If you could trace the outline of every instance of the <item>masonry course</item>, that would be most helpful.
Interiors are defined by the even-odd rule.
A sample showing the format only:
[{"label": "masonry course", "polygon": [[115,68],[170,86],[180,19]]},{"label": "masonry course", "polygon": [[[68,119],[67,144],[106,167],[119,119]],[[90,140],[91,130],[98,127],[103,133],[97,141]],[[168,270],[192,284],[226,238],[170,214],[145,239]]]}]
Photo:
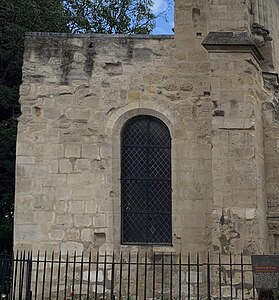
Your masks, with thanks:
[{"label": "masonry course", "polygon": [[[175,35],[168,36],[31,33],[26,34],[22,84],[20,89],[22,113],[18,127],[16,195],[15,206],[15,249],[52,250],[66,252],[82,251],[140,249],[156,252],[158,250],[185,254],[200,251],[205,256],[208,250],[226,255],[232,252],[246,254],[278,251],[279,228],[277,224],[279,201],[278,177],[279,171],[279,127],[274,108],[278,85],[276,74],[278,69],[279,40],[273,20],[279,15],[278,1],[270,1],[261,11],[257,1],[195,1],[176,0]],[[151,115],[160,119],[168,126],[172,139],[172,246],[121,246],[120,177],[121,168],[120,155],[120,133],[125,122],[136,115]],[[260,38],[261,45],[255,44],[259,39],[252,31],[254,22],[269,28],[273,40]],[[270,12],[266,17],[265,10]]]}]

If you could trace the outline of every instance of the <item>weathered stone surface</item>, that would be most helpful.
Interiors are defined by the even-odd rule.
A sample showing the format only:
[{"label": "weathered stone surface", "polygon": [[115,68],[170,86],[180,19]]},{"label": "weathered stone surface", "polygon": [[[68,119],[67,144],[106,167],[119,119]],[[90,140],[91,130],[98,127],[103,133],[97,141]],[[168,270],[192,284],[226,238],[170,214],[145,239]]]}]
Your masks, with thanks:
[{"label": "weathered stone surface", "polygon": [[68,253],[68,254],[73,256],[76,252],[76,255],[81,255],[82,252],[84,248],[82,243],[72,242],[61,243],[61,253],[64,255]]},{"label": "weathered stone surface", "polygon": [[[279,149],[279,128],[275,113],[278,81],[276,74],[279,64],[279,34],[277,28],[267,28],[272,32],[273,42],[258,49],[259,43],[254,45],[250,24],[257,23],[267,27],[279,18],[278,0],[265,1],[251,14],[250,1],[208,0],[193,1],[176,0],[175,36],[119,36],[40,34],[27,34],[21,94],[22,115],[19,119],[18,134],[15,221],[15,249],[22,249],[28,244],[44,246],[52,249],[72,252],[92,249],[109,252],[121,249],[121,141],[122,129],[127,120],[138,115],[151,115],[160,119],[169,129],[172,141],[172,245],[163,249],[181,253],[216,251],[225,256],[231,252],[260,253],[269,251],[266,216],[274,247],[279,230],[274,224],[274,216],[279,217]],[[147,249],[140,246],[126,247],[135,250]],[[47,51],[43,55],[39,49],[42,44]],[[193,272],[192,278],[197,281],[197,277]],[[65,51],[70,54],[65,60]],[[260,63],[261,55],[266,58]]]}]

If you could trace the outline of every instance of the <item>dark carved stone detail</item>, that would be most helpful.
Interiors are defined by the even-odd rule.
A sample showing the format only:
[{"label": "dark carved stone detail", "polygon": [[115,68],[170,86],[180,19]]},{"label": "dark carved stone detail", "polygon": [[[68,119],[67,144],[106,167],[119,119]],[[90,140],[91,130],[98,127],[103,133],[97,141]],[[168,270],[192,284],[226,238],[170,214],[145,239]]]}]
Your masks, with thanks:
[{"label": "dark carved stone detail", "polygon": [[272,37],[268,34],[270,33],[268,29],[261,25],[257,23],[254,23],[252,26],[251,31],[252,29],[253,40],[257,47],[263,47],[266,43],[268,41],[272,41]]}]

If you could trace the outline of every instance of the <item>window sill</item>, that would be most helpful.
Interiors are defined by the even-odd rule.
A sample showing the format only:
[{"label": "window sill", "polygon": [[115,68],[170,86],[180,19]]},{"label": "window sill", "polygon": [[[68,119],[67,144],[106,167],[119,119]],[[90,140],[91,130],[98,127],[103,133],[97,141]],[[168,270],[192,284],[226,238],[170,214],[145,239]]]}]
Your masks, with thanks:
[{"label": "window sill", "polygon": [[153,246],[152,250],[153,250],[154,255],[163,255],[161,254],[168,255],[175,254],[176,252],[175,248],[172,246]]}]

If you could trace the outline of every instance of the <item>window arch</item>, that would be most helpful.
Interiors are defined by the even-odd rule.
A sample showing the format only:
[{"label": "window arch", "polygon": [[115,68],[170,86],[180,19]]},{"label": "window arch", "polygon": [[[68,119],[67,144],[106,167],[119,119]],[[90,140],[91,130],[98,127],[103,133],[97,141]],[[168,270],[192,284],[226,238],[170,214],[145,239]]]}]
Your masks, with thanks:
[{"label": "window arch", "polygon": [[121,137],[121,224],[122,228],[121,233],[122,244],[165,244],[170,245],[172,242],[172,212],[171,189],[171,138],[170,133],[166,125],[160,120],[152,116],[145,115],[135,117],[127,121],[122,128]]}]

